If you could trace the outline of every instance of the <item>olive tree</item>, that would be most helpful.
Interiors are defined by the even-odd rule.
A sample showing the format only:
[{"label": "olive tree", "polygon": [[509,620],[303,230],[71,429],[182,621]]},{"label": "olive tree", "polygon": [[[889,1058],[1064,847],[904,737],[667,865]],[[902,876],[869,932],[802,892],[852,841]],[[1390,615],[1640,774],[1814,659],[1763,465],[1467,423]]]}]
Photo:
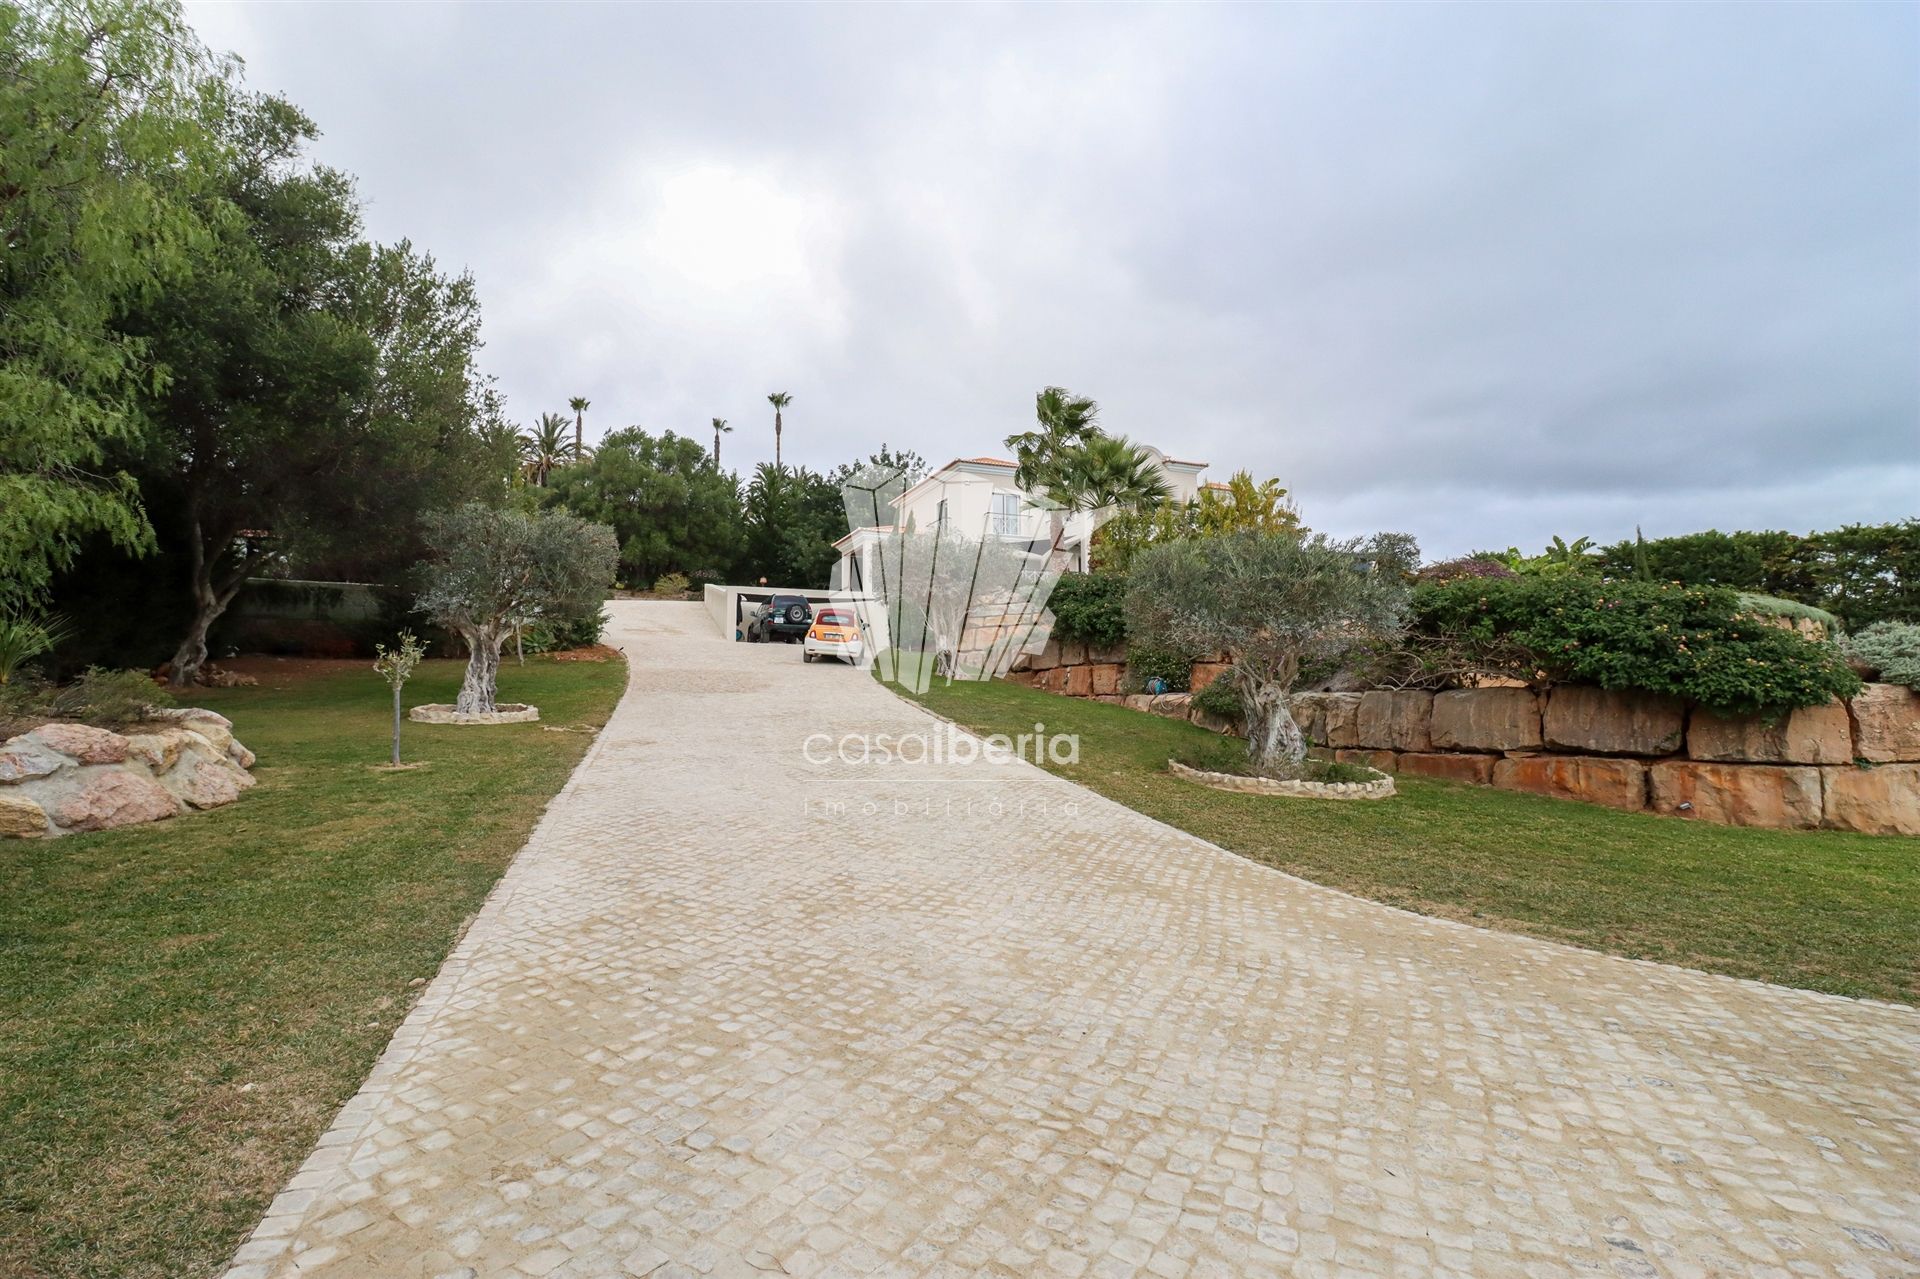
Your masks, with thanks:
[{"label": "olive tree", "polygon": [[1409,593],[1402,575],[1384,566],[1379,541],[1334,541],[1320,535],[1249,531],[1214,537],[1182,539],[1148,546],[1132,561],[1127,598],[1128,636],[1132,642],[1197,652],[1223,651],[1234,666],[1231,675],[1245,708],[1249,759],[1255,772],[1276,777],[1297,773],[1307,747],[1287,701],[1304,662],[1337,659],[1356,644],[1400,630]]},{"label": "olive tree", "polygon": [[617,548],[612,530],[554,510],[532,514],[472,504],[429,516],[422,522],[430,558],[421,566],[425,585],[418,598],[419,609],[462,637],[469,650],[469,662],[455,708],[462,713],[491,713],[496,709],[497,675],[504,640],[518,627],[542,621],[569,620],[599,607],[616,573]]}]

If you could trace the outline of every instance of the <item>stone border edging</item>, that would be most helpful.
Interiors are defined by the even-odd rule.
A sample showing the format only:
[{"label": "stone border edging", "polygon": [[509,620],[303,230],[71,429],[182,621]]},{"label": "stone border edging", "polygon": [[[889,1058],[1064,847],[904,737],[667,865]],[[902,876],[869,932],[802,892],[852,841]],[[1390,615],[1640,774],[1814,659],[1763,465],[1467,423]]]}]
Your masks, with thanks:
[{"label": "stone border edging", "polygon": [[496,711],[489,713],[465,713],[457,711],[452,704],[423,704],[409,709],[408,718],[415,722],[437,724],[470,725],[488,725],[532,722],[540,720],[539,708],[525,704],[500,704]]},{"label": "stone border edging", "polygon": [[1316,798],[1338,800],[1375,800],[1389,798],[1397,793],[1393,777],[1373,769],[1374,780],[1362,783],[1315,782],[1303,779],[1284,780],[1198,770],[1169,759],[1169,771],[1182,779],[1218,790],[1300,798]]}]

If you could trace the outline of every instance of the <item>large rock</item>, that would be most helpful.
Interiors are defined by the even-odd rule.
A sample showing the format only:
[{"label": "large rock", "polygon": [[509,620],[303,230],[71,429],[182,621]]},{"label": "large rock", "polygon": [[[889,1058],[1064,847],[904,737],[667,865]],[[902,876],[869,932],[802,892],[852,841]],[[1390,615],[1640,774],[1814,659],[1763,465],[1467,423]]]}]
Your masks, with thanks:
[{"label": "large rock", "polygon": [[1856,727],[1853,757],[1877,763],[1920,761],[1920,694],[1899,685],[1887,684],[1869,684],[1849,703]]},{"label": "large rock", "polygon": [[1086,697],[1091,695],[1093,691],[1092,668],[1084,664],[1077,664],[1058,668],[1065,671],[1065,681],[1062,690],[1066,695],[1076,697]]},{"label": "large rock", "polygon": [[1823,768],[1824,794],[1823,824],[1830,828],[1874,834],[1920,835],[1920,763],[1894,763],[1872,767],[1836,766]]},{"label": "large rock", "polygon": [[1662,761],[1650,767],[1651,807],[1657,812],[1727,825],[1805,829],[1817,827],[1822,821],[1822,783],[1818,767],[1684,761]]},{"label": "large rock", "polygon": [[1544,720],[1544,739],[1548,747],[1600,754],[1665,755],[1679,751],[1683,743],[1685,707],[1679,699],[1646,693],[1604,690],[1596,687],[1567,685],[1554,688],[1549,695]]},{"label": "large rock", "polygon": [[1496,761],[1493,756],[1482,754],[1405,753],[1398,756],[1398,769],[1401,774],[1486,786],[1491,785]]},{"label": "large rock", "polygon": [[143,731],[127,733],[129,757],[145,762],[157,775],[174,767],[182,751],[195,744],[207,742],[204,737],[178,725],[138,725]]},{"label": "large rock", "polygon": [[161,785],[170,793],[196,809],[206,809],[232,803],[244,790],[253,787],[255,780],[245,770],[224,758],[211,758],[194,751],[187,755],[177,767],[161,779]]},{"label": "large rock", "polygon": [[1208,731],[1224,735],[1235,735],[1240,731],[1237,723],[1228,717],[1199,707],[1192,707],[1189,713],[1189,722]]},{"label": "large rock", "polygon": [[19,795],[0,794],[0,837],[31,837],[45,834],[48,830],[48,818],[41,806],[32,799]]},{"label": "large rock", "polygon": [[1061,641],[1059,652],[1059,663],[1064,666],[1086,665],[1088,658],[1088,647],[1083,641]]},{"label": "large rock", "polygon": [[63,755],[52,752],[30,737],[24,735],[9,739],[0,751],[0,784],[13,784],[49,776],[65,768],[73,767],[71,761]]},{"label": "large rock", "polygon": [[1060,665],[1060,644],[1057,640],[1049,639],[1038,652],[1032,656],[1030,663],[1031,668],[1036,671],[1047,671]]},{"label": "large rock", "polygon": [[52,812],[53,819],[61,827],[74,832],[97,830],[150,821],[173,816],[180,811],[180,804],[168,791],[151,779],[120,769],[101,769],[84,774],[80,784],[57,800]]},{"label": "large rock", "polygon": [[1362,694],[1349,692],[1317,694],[1320,699],[1320,728],[1325,737],[1318,743],[1337,749],[1360,748],[1359,709]]},{"label": "large rock", "polygon": [[1176,719],[1186,719],[1189,714],[1191,695],[1187,693],[1168,693],[1153,696],[1149,708],[1153,714]]},{"label": "large rock", "polygon": [[1543,744],[1541,714],[1538,695],[1526,688],[1481,688],[1443,691],[1433,696],[1430,731],[1432,747],[1437,751],[1482,751],[1495,753],[1537,749]]},{"label": "large rock", "polygon": [[1118,694],[1122,677],[1124,673],[1124,667],[1118,664],[1102,663],[1090,666],[1092,694],[1096,696],[1108,696]]},{"label": "large rock", "polygon": [[1709,761],[1810,764],[1843,764],[1853,760],[1852,731],[1846,706],[1836,701],[1819,706],[1800,708],[1770,721],[1760,716],[1723,716],[1704,708],[1695,708],[1687,728],[1687,753],[1692,759]]},{"label": "large rock", "polygon": [[1431,748],[1430,726],[1433,694],[1422,690],[1374,690],[1362,694],[1359,699],[1356,720],[1357,746],[1368,749],[1425,752]]},{"label": "large rock", "polygon": [[127,738],[110,731],[81,724],[63,723],[48,723],[32,731],[27,738],[85,765],[118,763],[126,760],[128,752]]},{"label": "large rock", "polygon": [[1385,773],[1396,773],[1401,756],[1390,750],[1338,749],[1333,751],[1333,759],[1339,763],[1357,765]]},{"label": "large rock", "polygon": [[1137,711],[1146,712],[1150,711],[1155,696],[1147,693],[1137,693],[1124,696],[1124,704],[1129,708]]},{"label": "large rock", "polygon": [[1495,787],[1599,804],[1628,811],[1642,810],[1647,803],[1647,766],[1638,760],[1540,754],[1510,756],[1496,761],[1492,780]]}]

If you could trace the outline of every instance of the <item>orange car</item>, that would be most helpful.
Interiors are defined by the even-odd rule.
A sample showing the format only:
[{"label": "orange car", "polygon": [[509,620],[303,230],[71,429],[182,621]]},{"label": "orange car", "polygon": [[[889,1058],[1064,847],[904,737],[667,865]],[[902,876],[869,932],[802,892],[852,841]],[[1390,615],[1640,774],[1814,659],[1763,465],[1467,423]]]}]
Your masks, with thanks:
[{"label": "orange car", "polygon": [[836,657],[857,665],[866,651],[856,614],[847,608],[827,607],[817,612],[803,641],[803,661],[811,663],[817,657]]}]

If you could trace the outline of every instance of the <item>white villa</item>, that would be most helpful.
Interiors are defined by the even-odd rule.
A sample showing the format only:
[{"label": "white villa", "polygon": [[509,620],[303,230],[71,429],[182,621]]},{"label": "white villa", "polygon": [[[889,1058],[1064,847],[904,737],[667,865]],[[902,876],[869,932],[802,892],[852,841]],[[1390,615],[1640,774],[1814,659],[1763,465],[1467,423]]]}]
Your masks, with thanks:
[{"label": "white villa", "polygon": [[[841,555],[832,579],[835,590],[864,592],[874,580],[873,554],[883,535],[903,526],[926,531],[949,524],[970,537],[989,536],[1027,542],[1051,538],[1051,515],[1037,504],[1044,501],[1017,485],[1015,462],[994,456],[950,460],[913,485],[891,503],[894,509],[891,522],[853,529],[835,544]],[[1175,502],[1194,501],[1203,488],[1225,488],[1201,479],[1207,463],[1175,459],[1150,446],[1144,449],[1162,475]],[[1093,533],[1114,514],[1111,509],[1076,512],[1067,517],[1061,546],[1073,568],[1085,570]]]}]

